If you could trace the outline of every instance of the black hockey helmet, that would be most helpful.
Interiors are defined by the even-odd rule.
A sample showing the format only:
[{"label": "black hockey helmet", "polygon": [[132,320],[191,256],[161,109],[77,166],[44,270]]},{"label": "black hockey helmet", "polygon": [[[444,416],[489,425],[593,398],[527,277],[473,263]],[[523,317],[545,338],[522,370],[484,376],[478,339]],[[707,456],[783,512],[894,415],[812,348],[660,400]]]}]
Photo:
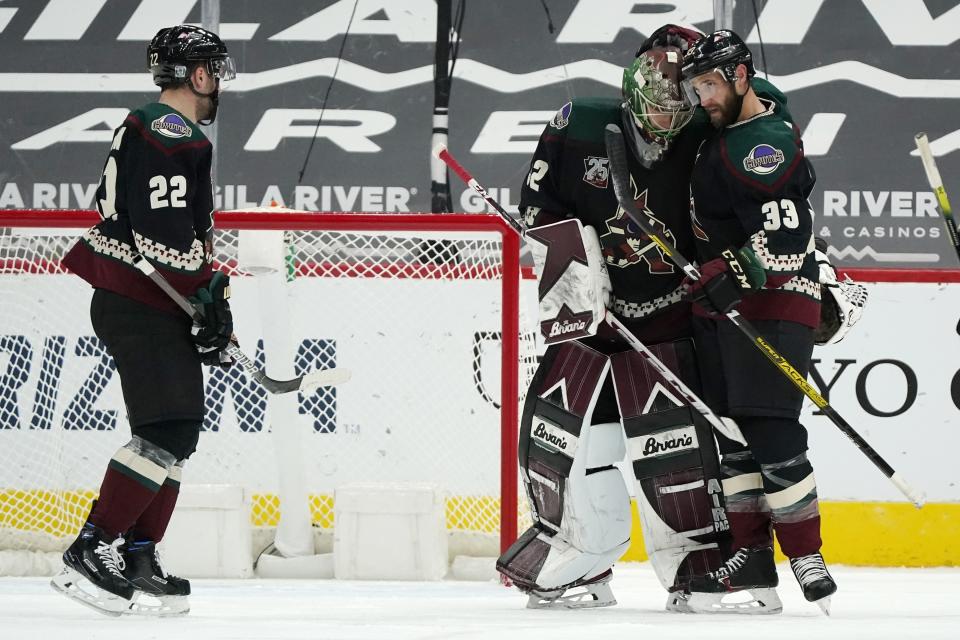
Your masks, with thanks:
[{"label": "black hockey helmet", "polygon": [[673,24],[665,24],[656,30],[642,43],[635,56],[638,57],[645,52],[655,47],[676,47],[685,55],[690,47],[704,37],[703,33],[694,29],[688,28]]},{"label": "black hockey helmet", "polygon": [[715,70],[720,70],[726,79],[732,83],[735,79],[735,69],[740,64],[745,64],[748,78],[755,76],[755,71],[750,50],[741,38],[731,30],[719,30],[702,38],[685,53],[682,72],[685,79],[690,79],[696,76]]},{"label": "black hockey helmet", "polygon": [[228,54],[227,48],[217,34],[203,28],[191,25],[179,25],[165,28],[157,32],[148,47],[148,67],[152,73],[155,84],[163,88],[187,83],[191,73],[197,65],[204,64],[211,75],[222,81],[228,81],[236,76],[235,66]]}]

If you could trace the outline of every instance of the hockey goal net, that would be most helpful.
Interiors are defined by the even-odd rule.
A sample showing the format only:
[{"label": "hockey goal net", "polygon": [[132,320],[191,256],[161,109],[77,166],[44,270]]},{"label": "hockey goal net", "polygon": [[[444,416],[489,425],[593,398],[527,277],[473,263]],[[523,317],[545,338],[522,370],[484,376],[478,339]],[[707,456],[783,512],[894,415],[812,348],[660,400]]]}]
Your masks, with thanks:
[{"label": "hockey goal net", "polygon": [[[282,510],[277,470],[300,466],[313,528],[332,530],[335,487],[352,482],[430,482],[444,490],[452,549],[492,556],[516,538],[519,505],[516,466],[516,437],[521,397],[535,368],[535,283],[520,270],[518,236],[496,216],[484,214],[337,214],[260,210],[216,214],[216,267],[231,273],[235,327],[242,349],[277,379],[317,368],[347,367],[354,375],[348,384],[307,394],[269,395],[238,366],[206,371],[206,416],[198,450],[184,468],[184,483],[242,485],[251,499],[251,523],[262,530],[277,526]],[[84,229],[98,221],[95,211],[0,211],[0,550],[59,551],[75,536],[97,491],[107,460],[130,437],[120,390],[111,359],[93,333],[89,318],[90,286],[61,268],[60,259]],[[270,432],[296,433],[294,450],[278,451]]]}]

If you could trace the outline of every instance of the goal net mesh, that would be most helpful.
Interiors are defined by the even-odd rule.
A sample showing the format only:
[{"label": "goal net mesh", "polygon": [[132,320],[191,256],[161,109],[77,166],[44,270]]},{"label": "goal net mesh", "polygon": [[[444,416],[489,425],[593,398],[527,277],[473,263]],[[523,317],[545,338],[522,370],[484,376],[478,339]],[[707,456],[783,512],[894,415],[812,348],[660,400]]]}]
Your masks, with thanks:
[{"label": "goal net mesh", "polygon": [[[230,273],[235,330],[242,349],[274,378],[289,378],[317,368],[346,367],[354,375],[346,385],[272,397],[239,366],[205,370],[206,413],[198,449],[184,467],[183,483],[243,485],[249,499],[251,524],[262,529],[277,527],[283,508],[281,484],[290,480],[305,488],[313,527],[328,531],[334,526],[334,490],[351,482],[432,483],[445,492],[447,529],[480,553],[497,553],[503,521],[515,531],[525,500],[518,500],[518,513],[501,513],[502,492],[521,492],[515,480],[505,488],[501,456],[515,460],[515,448],[501,443],[503,403],[519,406],[536,366],[536,281],[520,278],[520,306],[503,305],[505,262],[502,233],[468,225],[479,216],[450,214],[440,226],[435,215],[315,214],[295,230],[283,229],[274,212],[217,214],[215,267]],[[87,224],[38,228],[44,212],[23,212],[26,219],[0,229],[0,550],[60,551],[76,535],[90,508],[109,458],[130,436],[118,379],[112,360],[92,329],[89,317],[90,286],[61,268],[60,260]],[[505,363],[501,356],[504,312],[518,315],[519,360]],[[517,367],[518,385],[502,398],[501,379],[508,367]],[[286,449],[276,447],[276,430],[288,436]]]}]

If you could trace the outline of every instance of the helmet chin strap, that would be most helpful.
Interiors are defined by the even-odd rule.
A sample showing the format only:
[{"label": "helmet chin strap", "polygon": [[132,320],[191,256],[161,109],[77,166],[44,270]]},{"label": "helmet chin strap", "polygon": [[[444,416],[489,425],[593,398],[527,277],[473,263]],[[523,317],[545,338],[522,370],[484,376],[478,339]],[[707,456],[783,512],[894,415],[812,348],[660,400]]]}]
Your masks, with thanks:
[{"label": "helmet chin strap", "polygon": [[215,121],[218,109],[219,91],[219,87],[215,88],[211,93],[203,93],[197,90],[194,86],[191,77],[187,83],[193,94],[202,98],[209,98],[213,106],[208,118],[202,119],[198,119],[197,123],[203,126],[208,126]]},{"label": "helmet chin strap", "polygon": [[735,104],[732,115],[734,123],[739,119],[743,106],[743,102],[746,94],[738,94],[734,85]]}]

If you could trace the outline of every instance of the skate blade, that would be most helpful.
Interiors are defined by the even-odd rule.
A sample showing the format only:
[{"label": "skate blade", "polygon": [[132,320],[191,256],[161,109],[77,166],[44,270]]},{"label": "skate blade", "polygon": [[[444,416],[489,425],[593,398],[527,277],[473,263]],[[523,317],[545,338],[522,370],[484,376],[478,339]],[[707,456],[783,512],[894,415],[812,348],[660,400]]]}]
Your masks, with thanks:
[{"label": "skate blade", "polygon": [[531,592],[527,604],[528,609],[582,609],[612,606],[617,604],[611,588],[606,582],[602,582],[585,586],[573,587],[577,591],[573,593],[562,590],[539,592]]},{"label": "skate blade", "polygon": [[826,616],[830,617],[831,596],[827,596],[815,601],[814,602],[821,610]]},{"label": "skate blade", "polygon": [[176,617],[185,616],[190,610],[188,596],[155,596],[141,592],[136,592],[128,610],[123,612],[126,615],[149,617]]},{"label": "skate blade", "polygon": [[50,583],[52,588],[70,599],[107,616],[114,617],[120,616],[127,611],[130,605],[130,601],[101,589],[95,586],[81,574],[75,570],[65,567],[61,573],[51,579]]},{"label": "skate blade", "polygon": [[733,592],[718,593],[696,592],[685,594],[686,608],[678,604],[671,610],[668,603],[668,610],[690,613],[757,615],[774,615],[782,612],[782,603],[774,588],[758,588]]},{"label": "skate blade", "polygon": [[690,606],[688,601],[689,595],[682,592],[672,592],[668,594],[668,598],[665,607],[665,611],[676,613],[697,613]]}]

